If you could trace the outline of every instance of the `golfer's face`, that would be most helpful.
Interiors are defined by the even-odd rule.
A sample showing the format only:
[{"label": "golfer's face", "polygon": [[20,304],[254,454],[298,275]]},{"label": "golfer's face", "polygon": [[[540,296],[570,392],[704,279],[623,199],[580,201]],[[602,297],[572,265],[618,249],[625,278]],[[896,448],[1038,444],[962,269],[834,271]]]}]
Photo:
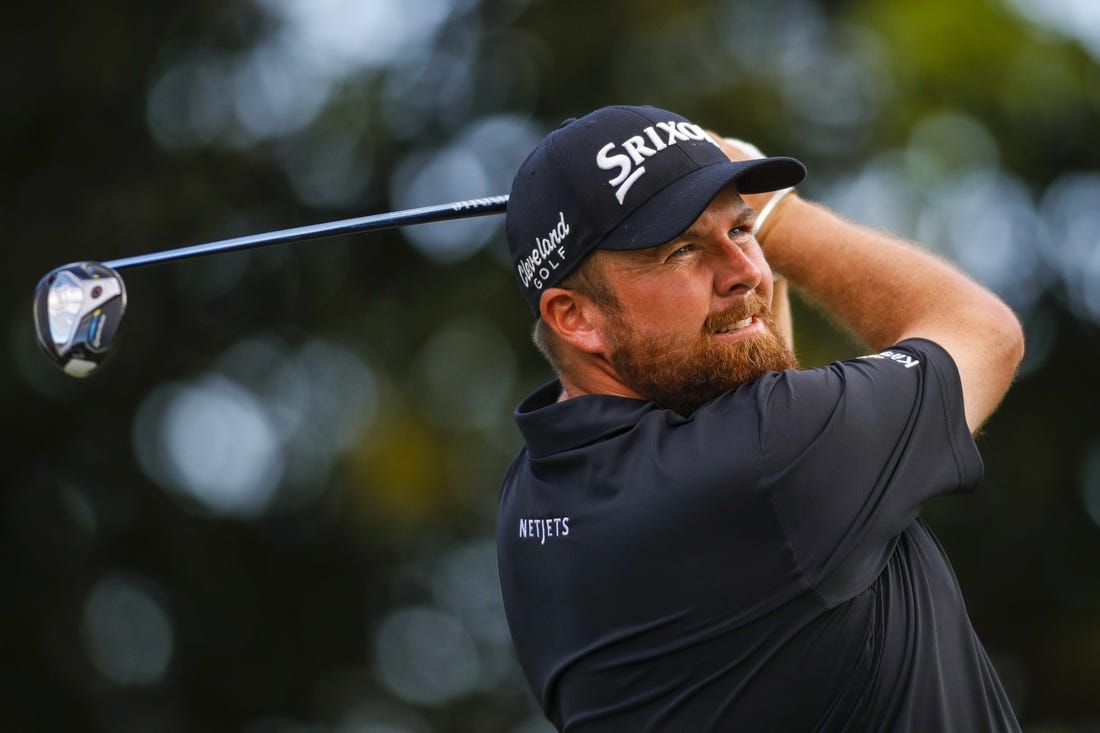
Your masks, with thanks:
[{"label": "golfer's face", "polygon": [[641,337],[658,336],[666,343],[670,337],[689,347],[701,340],[719,346],[757,337],[768,328],[757,314],[753,302],[770,304],[772,295],[771,271],[752,232],[754,213],[731,186],[721,192],[697,220],[680,236],[668,243],[644,250],[620,252],[605,252],[604,262],[607,279],[618,298],[623,323]]}]

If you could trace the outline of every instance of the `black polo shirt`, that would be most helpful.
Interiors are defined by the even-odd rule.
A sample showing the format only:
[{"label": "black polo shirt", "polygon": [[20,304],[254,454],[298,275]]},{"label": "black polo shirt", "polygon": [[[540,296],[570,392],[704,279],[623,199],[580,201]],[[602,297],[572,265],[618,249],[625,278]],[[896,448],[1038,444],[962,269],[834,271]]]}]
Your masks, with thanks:
[{"label": "black polo shirt", "polygon": [[497,537],[500,580],[509,624],[522,669],[547,716],[559,729],[571,731],[1019,731],[1011,706],[970,623],[953,570],[940,546],[917,514],[930,497],[973,488],[981,480],[982,462],[965,423],[959,377],[951,357],[936,344],[914,338],[879,354],[815,369],[773,373],[709,402],[688,418],[648,401],[592,394],[557,403],[560,384],[549,383],[525,399],[515,413],[526,445],[507,473],[500,496]]}]

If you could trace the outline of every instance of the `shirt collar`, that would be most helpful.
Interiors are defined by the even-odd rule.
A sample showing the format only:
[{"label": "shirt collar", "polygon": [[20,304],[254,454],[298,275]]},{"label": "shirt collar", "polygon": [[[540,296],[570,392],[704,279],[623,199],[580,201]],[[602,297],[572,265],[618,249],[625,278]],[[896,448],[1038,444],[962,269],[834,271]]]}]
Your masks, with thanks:
[{"label": "shirt collar", "polygon": [[598,394],[583,395],[558,402],[563,387],[557,379],[540,387],[525,398],[516,408],[514,416],[530,455],[536,459],[592,443],[615,434],[624,432],[632,428],[648,413],[662,409],[656,403],[640,399]]}]

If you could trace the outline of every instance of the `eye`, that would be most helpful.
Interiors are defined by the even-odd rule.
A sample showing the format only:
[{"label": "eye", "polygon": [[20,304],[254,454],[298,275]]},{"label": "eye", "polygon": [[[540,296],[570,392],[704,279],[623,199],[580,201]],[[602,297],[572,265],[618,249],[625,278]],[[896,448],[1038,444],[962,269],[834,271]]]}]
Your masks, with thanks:
[{"label": "eye", "polygon": [[729,232],[729,237],[732,239],[738,239],[743,238],[752,234],[752,224],[744,224],[733,228]]},{"label": "eye", "polygon": [[689,244],[685,244],[676,249],[669,254],[667,260],[673,260],[685,257],[696,249],[695,245]]}]

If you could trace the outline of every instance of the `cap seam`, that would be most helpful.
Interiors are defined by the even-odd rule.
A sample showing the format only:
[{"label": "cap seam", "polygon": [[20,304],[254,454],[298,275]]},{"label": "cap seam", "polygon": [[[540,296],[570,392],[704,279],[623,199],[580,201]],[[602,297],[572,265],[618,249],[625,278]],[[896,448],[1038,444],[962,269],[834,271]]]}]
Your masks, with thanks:
[{"label": "cap seam", "polygon": [[[585,220],[592,220],[588,208],[579,194],[570,176],[558,175],[559,179],[564,181],[572,199],[578,209],[578,215]],[[551,134],[549,148],[555,167],[555,171],[560,171],[564,170],[557,147],[557,131]]]}]

